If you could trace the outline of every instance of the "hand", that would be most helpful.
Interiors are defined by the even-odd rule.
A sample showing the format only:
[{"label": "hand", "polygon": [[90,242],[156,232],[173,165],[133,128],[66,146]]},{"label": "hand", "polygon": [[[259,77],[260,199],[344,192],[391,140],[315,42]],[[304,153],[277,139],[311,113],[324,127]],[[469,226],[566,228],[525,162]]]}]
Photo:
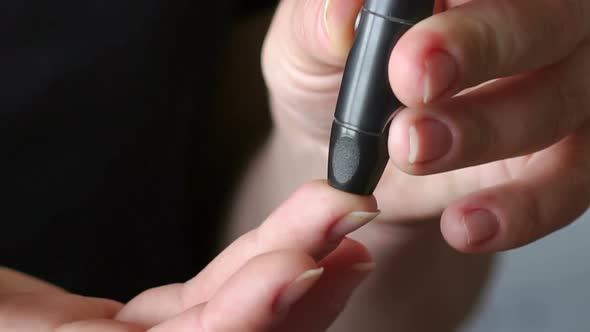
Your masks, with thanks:
[{"label": "hand", "polygon": [[376,203],[372,197],[360,198],[335,191],[323,183],[317,182],[305,186],[296,193],[259,227],[238,239],[192,280],[183,284],[169,285],[146,291],[126,305],[107,300],[87,298],[70,294],[13,272],[0,274],[2,285],[14,285],[10,280],[21,280],[20,287],[5,294],[0,291],[0,331],[115,332],[205,331],[210,332],[238,331],[242,332],[275,331],[324,331],[343,309],[352,292],[371,271],[373,264],[364,246],[344,236],[376,218]]},{"label": "hand", "polygon": [[[389,147],[392,160],[376,192],[383,214],[381,219],[395,223],[426,220],[442,216],[442,231],[447,241],[456,249],[470,253],[506,250],[530,243],[572,222],[586,210],[590,201],[590,9],[590,2],[583,0],[476,0],[448,0],[437,3],[438,14],[416,25],[402,38],[392,54],[389,68],[392,90],[408,108],[399,113],[392,124]],[[265,45],[263,57],[265,77],[271,92],[274,118],[280,134],[294,146],[320,154],[326,159],[329,132],[346,55],[352,43],[354,22],[363,0],[282,0]]]}]

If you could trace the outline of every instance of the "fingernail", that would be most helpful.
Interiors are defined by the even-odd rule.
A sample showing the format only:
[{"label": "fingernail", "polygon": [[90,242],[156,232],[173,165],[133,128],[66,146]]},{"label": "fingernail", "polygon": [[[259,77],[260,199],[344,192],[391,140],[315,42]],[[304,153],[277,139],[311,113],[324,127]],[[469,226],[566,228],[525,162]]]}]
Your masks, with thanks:
[{"label": "fingernail", "polygon": [[278,313],[285,313],[307,293],[316,283],[320,278],[324,271],[324,268],[317,268],[319,269],[308,270],[295,279],[282,293],[276,303],[275,310]]},{"label": "fingernail", "polygon": [[429,119],[425,120],[421,120],[409,128],[409,163],[413,164],[431,162],[441,158],[447,154],[451,149],[453,138],[451,132],[447,126],[441,122],[436,120]]},{"label": "fingernail", "polygon": [[351,266],[351,270],[358,272],[364,273],[371,272],[376,269],[376,263],[372,262],[368,262],[364,263],[358,263]]},{"label": "fingernail", "polygon": [[326,32],[332,46],[338,54],[344,55],[348,53],[352,45],[354,36],[354,28],[356,19],[361,8],[361,1],[356,1],[326,0],[324,7],[323,19]]},{"label": "fingernail", "polygon": [[455,80],[457,73],[457,66],[455,60],[446,52],[442,51],[438,51],[428,55],[424,63],[425,70],[424,83],[424,103],[427,104],[431,102],[448,90]]},{"label": "fingernail", "polygon": [[349,214],[336,223],[330,231],[330,238],[336,240],[343,238],[343,237],[367,224],[373,220],[380,215],[380,211],[376,212],[353,212]]},{"label": "fingernail", "polygon": [[463,221],[466,233],[468,245],[473,246],[481,245],[495,237],[499,230],[499,222],[496,216],[487,210],[476,210],[464,214]]}]

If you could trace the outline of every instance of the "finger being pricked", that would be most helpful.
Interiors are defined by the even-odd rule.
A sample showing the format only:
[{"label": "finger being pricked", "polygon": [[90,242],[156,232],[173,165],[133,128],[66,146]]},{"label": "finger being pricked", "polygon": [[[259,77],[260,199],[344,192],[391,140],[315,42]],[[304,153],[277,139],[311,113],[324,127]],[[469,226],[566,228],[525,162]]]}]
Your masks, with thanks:
[{"label": "finger being pricked", "polygon": [[590,204],[590,123],[559,143],[544,151],[533,155],[526,161],[526,165],[511,181],[469,195],[452,204],[444,213],[442,219],[442,232],[449,244],[458,250],[469,253],[491,252],[511,249],[525,245],[556,231],[572,222],[587,210]]},{"label": "finger being pricked", "polygon": [[406,106],[419,107],[447,99],[466,89],[494,79],[537,70],[546,66],[557,63],[588,41],[590,30],[590,3],[586,0],[477,0],[473,1],[457,0],[447,0],[446,4],[449,9],[418,24],[400,40],[392,55],[389,71],[393,88],[396,94]]},{"label": "finger being pricked", "polygon": [[302,251],[319,261],[335,249],[348,234],[360,228],[375,219],[380,213],[377,209],[375,198],[369,196],[363,197],[344,193],[332,188],[324,181],[316,181],[303,186],[298,190],[263,222],[258,228],[242,236],[225,250],[195,278],[187,283],[185,291],[189,294],[197,294],[206,298],[208,293],[214,291],[216,287],[234,273],[239,266],[252,257],[267,252],[284,249],[292,249]]}]

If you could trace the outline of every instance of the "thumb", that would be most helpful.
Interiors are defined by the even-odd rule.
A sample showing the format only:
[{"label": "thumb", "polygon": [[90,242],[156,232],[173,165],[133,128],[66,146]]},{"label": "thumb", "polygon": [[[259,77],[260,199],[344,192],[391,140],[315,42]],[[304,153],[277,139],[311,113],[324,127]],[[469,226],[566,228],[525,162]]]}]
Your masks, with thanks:
[{"label": "thumb", "polygon": [[[270,91],[276,123],[280,127],[282,123],[292,125],[294,120],[299,128],[313,134],[321,134],[324,140],[330,126],[347,55],[353,42],[355,22],[364,2],[363,0],[283,0],[278,9],[266,39],[262,55],[263,72]],[[306,113],[303,117],[300,113],[303,109]]]},{"label": "thumb", "polygon": [[329,69],[321,66],[342,66],[353,42],[355,21],[363,5],[364,0],[310,0],[306,1],[296,0],[283,0],[279,6],[269,32],[266,46],[277,47],[279,51],[286,51],[299,58],[300,61],[307,61],[305,65],[317,67],[318,70]]}]

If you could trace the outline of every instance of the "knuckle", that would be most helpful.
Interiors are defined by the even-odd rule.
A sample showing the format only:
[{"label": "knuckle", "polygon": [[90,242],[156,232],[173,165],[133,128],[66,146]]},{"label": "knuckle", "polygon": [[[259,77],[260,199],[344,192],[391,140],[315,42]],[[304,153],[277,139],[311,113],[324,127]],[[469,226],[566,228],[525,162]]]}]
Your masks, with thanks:
[{"label": "knuckle", "polygon": [[[493,26],[488,19],[481,19],[481,29],[487,46],[483,51],[487,52],[487,57],[482,58],[487,60],[484,67],[488,67],[492,72],[490,77],[497,77],[507,73],[510,65],[517,62],[520,54],[520,48],[527,42],[519,38],[519,33],[502,33],[502,31],[506,31]],[[503,17],[508,26],[516,27],[518,20],[514,18],[514,13],[512,9],[514,6],[512,1],[506,0],[499,0],[495,2],[496,10],[496,15]]]},{"label": "knuckle", "polygon": [[[512,53],[512,43],[508,42],[499,43],[500,38],[498,30],[493,27],[487,18],[476,16],[470,16],[469,20],[467,23],[474,35],[466,39],[464,46],[469,54],[467,59],[476,59],[477,63],[474,64],[478,71],[482,71],[482,77],[491,77],[496,74],[497,70],[505,60],[503,60],[507,55]],[[478,83],[479,78],[475,79]]]},{"label": "knuckle", "polygon": [[[508,0],[497,0],[492,3],[493,10],[483,11],[460,17],[466,22],[467,28],[471,32],[464,41],[466,49],[468,53],[468,58],[474,61],[473,68],[483,77],[487,78],[496,77],[504,75],[507,71],[508,66],[516,61],[523,41],[519,39],[519,35],[513,31],[517,26],[515,25],[517,21],[514,17],[513,2]],[[512,28],[508,34],[506,29],[501,29],[496,25],[499,21]],[[474,82],[469,83],[480,83],[481,77],[476,77]]]},{"label": "knuckle", "polygon": [[242,254],[247,255],[247,257],[251,257],[255,256],[259,254],[263,248],[263,240],[261,232],[262,227],[259,227],[242,235],[237,239],[230,245],[242,248]]}]

